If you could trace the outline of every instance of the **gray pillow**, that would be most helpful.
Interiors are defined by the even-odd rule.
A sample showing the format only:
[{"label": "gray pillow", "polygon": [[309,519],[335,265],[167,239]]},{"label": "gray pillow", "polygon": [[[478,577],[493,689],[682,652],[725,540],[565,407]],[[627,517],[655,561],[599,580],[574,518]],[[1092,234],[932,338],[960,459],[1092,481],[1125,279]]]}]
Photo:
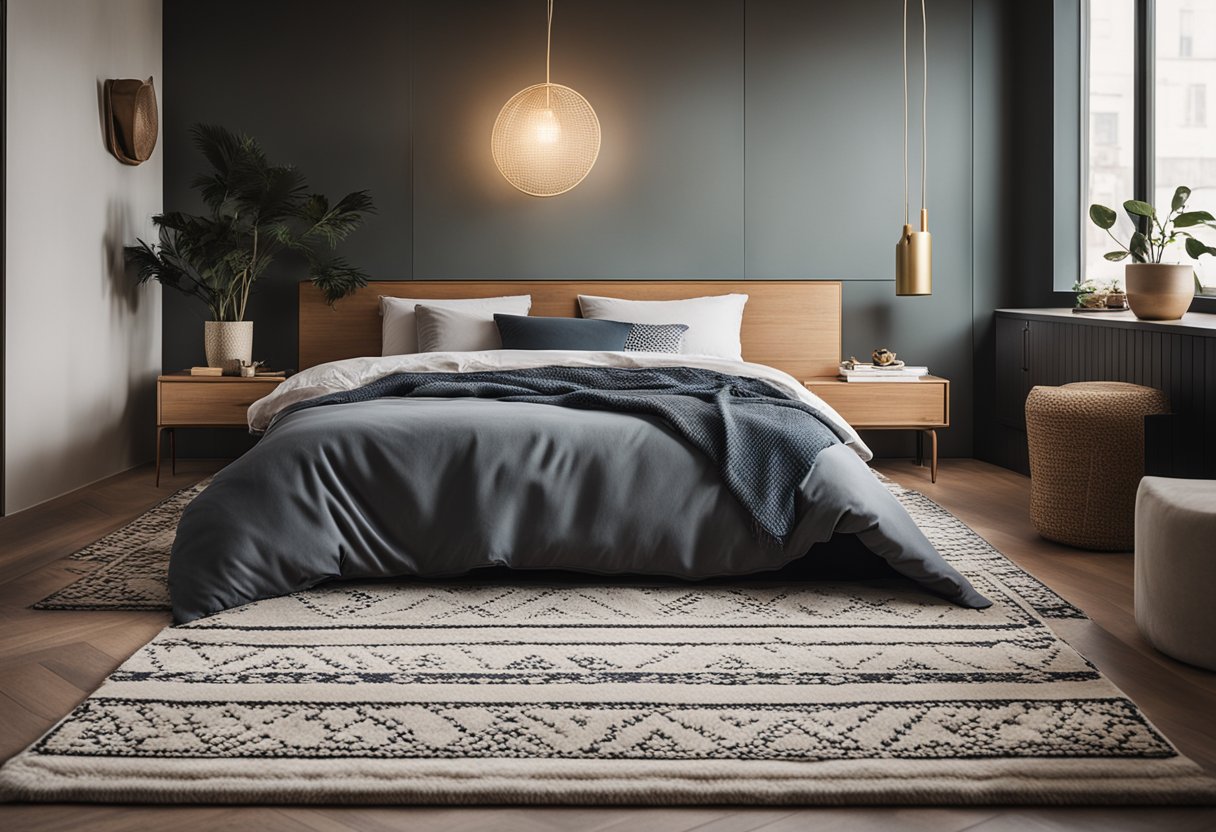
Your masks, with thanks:
[{"label": "gray pillow", "polygon": [[382,317],[382,355],[406,354],[419,352],[415,306],[420,305],[436,308],[453,308],[468,312],[483,312],[528,315],[531,305],[531,295],[501,297],[457,299],[415,299],[380,296],[380,313]]},{"label": "gray pillow", "polygon": [[417,304],[415,310],[418,352],[478,351],[500,349],[502,345],[493,317],[494,313],[486,309],[471,310],[466,308],[440,307]]}]

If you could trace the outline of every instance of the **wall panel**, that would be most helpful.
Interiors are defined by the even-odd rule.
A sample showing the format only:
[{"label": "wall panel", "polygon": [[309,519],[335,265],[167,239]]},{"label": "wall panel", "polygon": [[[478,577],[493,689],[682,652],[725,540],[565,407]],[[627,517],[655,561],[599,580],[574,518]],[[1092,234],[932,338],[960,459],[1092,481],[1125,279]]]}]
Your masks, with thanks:
[{"label": "wall panel", "polygon": [[[581,90],[596,108],[604,130],[601,156],[587,181],[562,197],[543,201],[514,192],[495,170],[488,148],[493,118],[511,93],[543,77],[544,3],[539,0],[452,0],[440,3],[349,0],[340,9],[320,0],[176,0],[165,8],[167,209],[195,207],[187,184],[199,167],[185,136],[188,123],[205,119],[250,131],[277,157],[295,163],[328,192],[368,186],[381,210],[350,242],[345,253],[378,278],[820,278],[845,280],[845,350],[860,355],[884,345],[951,378],[954,427],[942,435],[942,455],[971,454],[974,281],[999,282],[1006,268],[996,248],[974,248],[976,223],[988,230],[1001,195],[973,183],[1002,183],[1009,160],[987,148],[976,158],[977,135],[998,135],[1001,113],[975,83],[1005,84],[1003,9],[997,0],[943,0],[930,6],[930,207],[935,246],[935,294],[927,299],[894,297],[892,251],[902,218],[900,7],[878,0],[831,4],[784,0],[565,0],[556,6],[552,78]],[[252,304],[256,355],[282,367],[295,364],[295,311],[289,275],[273,278]],[[202,360],[201,311],[166,293],[164,364],[180,368]],[[872,436],[880,454],[911,454],[911,435]],[[223,453],[238,450],[240,442],[202,442],[183,434],[184,452]],[[989,24],[973,41],[973,8],[983,10]]]}]

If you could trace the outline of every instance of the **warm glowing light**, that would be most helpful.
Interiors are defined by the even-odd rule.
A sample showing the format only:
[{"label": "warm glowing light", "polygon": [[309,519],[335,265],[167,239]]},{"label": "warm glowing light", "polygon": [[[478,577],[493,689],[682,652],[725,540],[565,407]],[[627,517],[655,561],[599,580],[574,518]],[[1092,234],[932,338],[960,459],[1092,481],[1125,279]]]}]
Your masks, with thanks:
[{"label": "warm glowing light", "polygon": [[495,163],[502,174],[514,187],[527,194],[540,197],[554,196],[570,190],[585,178],[595,164],[600,147],[600,123],[590,104],[577,91],[558,84],[538,84],[520,91],[504,105],[494,125],[492,136],[492,152]]},{"label": "warm glowing light", "polygon": [[559,141],[561,133],[561,126],[551,108],[540,111],[536,132],[536,138],[539,143],[551,146]]}]

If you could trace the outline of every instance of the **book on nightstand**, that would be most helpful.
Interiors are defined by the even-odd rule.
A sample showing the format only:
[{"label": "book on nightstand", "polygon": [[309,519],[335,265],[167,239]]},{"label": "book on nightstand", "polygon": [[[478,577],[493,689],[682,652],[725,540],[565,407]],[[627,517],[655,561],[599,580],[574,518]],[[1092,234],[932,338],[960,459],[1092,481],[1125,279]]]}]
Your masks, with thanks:
[{"label": "book on nightstand", "polygon": [[194,366],[188,369],[191,376],[208,376],[213,377],[222,375],[223,371],[221,367]]},{"label": "book on nightstand", "polygon": [[924,366],[901,365],[896,367],[884,367],[871,364],[859,364],[851,362],[843,362],[839,370],[839,377],[846,382],[915,382],[928,374],[928,368]]}]

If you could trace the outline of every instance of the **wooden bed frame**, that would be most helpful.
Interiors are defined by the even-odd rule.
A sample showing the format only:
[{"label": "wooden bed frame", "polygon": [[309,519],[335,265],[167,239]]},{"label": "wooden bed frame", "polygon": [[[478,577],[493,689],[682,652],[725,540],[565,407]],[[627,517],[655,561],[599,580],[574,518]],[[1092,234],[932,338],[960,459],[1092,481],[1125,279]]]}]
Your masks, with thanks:
[{"label": "wooden bed frame", "polygon": [[321,294],[310,282],[301,282],[299,290],[299,363],[301,369],[335,360],[380,354],[381,338],[379,296],[437,299],[456,299],[531,294],[533,316],[578,317],[577,295],[586,294],[641,300],[667,300],[733,293],[748,294],[742,326],[742,349],[744,360],[776,367],[801,380],[837,374],[841,342],[841,282],[835,281],[614,280],[610,281],[515,280],[404,280],[400,281],[376,281],[330,308]]}]

